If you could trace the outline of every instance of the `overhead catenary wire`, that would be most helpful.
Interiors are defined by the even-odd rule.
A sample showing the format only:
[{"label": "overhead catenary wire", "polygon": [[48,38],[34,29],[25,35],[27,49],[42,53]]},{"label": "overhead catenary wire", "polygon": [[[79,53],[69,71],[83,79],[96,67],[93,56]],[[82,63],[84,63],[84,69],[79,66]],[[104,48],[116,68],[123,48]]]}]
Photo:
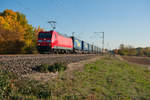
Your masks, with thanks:
[{"label": "overhead catenary wire", "polygon": [[[50,20],[54,20],[54,18],[51,18],[46,16],[42,14],[40,14],[36,11],[26,6],[19,0],[15,0],[15,2],[18,6],[22,6],[20,7],[31,13],[35,15],[36,16],[40,17],[40,18],[45,20],[45,24],[46,23]],[[55,20],[56,22],[56,19]]]}]

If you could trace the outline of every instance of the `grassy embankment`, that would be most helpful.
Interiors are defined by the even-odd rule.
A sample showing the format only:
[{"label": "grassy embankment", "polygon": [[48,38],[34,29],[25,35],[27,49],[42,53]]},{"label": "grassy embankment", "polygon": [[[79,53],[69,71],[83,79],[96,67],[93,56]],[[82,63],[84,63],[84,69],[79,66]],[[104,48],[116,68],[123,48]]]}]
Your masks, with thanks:
[{"label": "grassy embankment", "polygon": [[[25,80],[14,82],[15,83],[7,82],[9,78],[5,78],[5,80],[1,81],[0,82],[7,83],[2,85],[0,84],[1,88],[3,88],[2,93],[0,90],[0,97],[2,94],[8,98],[8,93],[10,98],[14,100],[34,100],[41,99],[46,100],[44,99],[51,100],[149,100],[150,98],[150,71],[145,68],[142,67],[134,64],[128,64],[128,63],[117,60],[116,59],[104,58],[93,63],[85,65],[85,68],[81,71],[74,71],[71,76],[63,72],[60,72],[58,78],[50,80],[50,81],[46,83],[34,81],[35,80]],[[4,77],[0,77],[2,80],[3,78]]]}]

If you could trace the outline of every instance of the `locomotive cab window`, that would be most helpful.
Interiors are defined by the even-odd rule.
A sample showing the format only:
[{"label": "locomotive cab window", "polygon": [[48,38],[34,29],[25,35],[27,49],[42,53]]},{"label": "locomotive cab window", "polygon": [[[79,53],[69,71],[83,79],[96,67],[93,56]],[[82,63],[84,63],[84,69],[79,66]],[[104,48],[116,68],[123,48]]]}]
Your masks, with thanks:
[{"label": "locomotive cab window", "polygon": [[51,33],[39,33],[38,39],[39,38],[51,38],[52,34],[51,36]]}]

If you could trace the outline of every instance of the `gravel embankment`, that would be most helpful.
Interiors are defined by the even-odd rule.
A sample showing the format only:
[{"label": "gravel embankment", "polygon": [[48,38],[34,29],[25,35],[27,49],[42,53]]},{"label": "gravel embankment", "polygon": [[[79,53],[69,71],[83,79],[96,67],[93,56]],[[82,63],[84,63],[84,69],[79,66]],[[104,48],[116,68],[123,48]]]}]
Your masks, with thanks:
[{"label": "gravel embankment", "polygon": [[36,66],[42,64],[52,64],[58,62],[65,62],[69,64],[69,63],[76,62],[83,60],[84,60],[95,57],[97,55],[91,55],[93,54],[87,55],[75,55],[71,54],[67,55],[43,55],[37,54],[39,55],[1,55],[0,58],[0,64],[1,68],[5,70],[9,70],[11,72],[15,73],[15,74],[20,76],[23,75],[30,74],[34,72],[34,70],[31,70]]}]

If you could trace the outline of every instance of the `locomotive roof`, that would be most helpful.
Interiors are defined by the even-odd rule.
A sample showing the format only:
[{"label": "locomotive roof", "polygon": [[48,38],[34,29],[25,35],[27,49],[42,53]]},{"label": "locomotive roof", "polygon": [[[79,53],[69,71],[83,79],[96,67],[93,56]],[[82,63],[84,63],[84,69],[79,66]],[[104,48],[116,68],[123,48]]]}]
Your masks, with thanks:
[{"label": "locomotive roof", "polygon": [[59,32],[52,30],[48,31],[41,31],[38,33],[43,33],[41,32],[45,33],[52,32],[56,32],[58,34],[68,38],[72,38],[71,37],[63,34]]}]

